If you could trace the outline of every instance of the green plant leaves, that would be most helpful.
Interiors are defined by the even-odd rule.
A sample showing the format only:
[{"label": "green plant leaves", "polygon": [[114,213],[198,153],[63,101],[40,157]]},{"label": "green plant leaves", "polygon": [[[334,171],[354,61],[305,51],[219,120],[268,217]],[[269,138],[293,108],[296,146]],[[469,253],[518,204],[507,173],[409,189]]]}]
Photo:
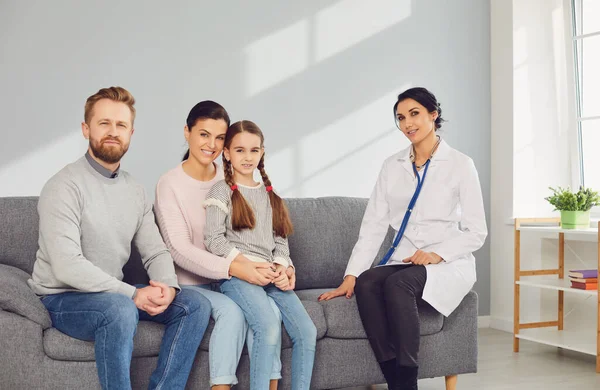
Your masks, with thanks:
[{"label": "green plant leaves", "polygon": [[600,205],[600,197],[597,192],[585,187],[581,187],[577,193],[573,193],[569,188],[565,188],[559,187],[556,189],[552,187],[548,187],[553,191],[553,195],[545,198],[549,203],[555,207],[555,210],[570,211],[588,211],[594,206]]}]

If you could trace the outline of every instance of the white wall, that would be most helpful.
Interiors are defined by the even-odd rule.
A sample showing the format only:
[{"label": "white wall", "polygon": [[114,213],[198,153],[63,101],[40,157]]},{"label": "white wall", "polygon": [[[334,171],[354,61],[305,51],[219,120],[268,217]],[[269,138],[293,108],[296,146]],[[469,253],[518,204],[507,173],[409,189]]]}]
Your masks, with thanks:
[{"label": "white wall", "polygon": [[498,320],[509,321],[512,310],[512,242],[512,228],[505,223],[513,214],[513,182],[514,178],[513,171],[513,109],[513,27],[513,16],[512,1],[500,0],[491,0],[491,168],[491,204],[490,243],[491,273],[491,313],[492,327],[499,328]]},{"label": "white wall", "polygon": [[572,131],[573,117],[569,115],[569,105],[574,99],[567,87],[568,82],[567,61],[572,61],[572,53],[566,53],[565,35],[570,33],[569,26],[564,24],[570,19],[564,14],[570,10],[562,8],[564,0],[514,0],[513,13],[513,74],[514,96],[513,100],[514,188],[513,216],[542,216],[550,214],[554,208],[542,198],[550,195],[549,186],[567,186],[571,184],[571,165],[569,150],[570,135]]},{"label": "white wall", "polygon": [[[512,332],[514,289],[514,228],[510,222],[513,217],[540,217],[559,216],[543,198],[550,195],[549,186],[567,186],[572,184],[577,169],[573,165],[572,150],[574,131],[574,105],[573,74],[568,65],[572,58],[570,43],[570,0],[517,0],[513,1],[491,0],[492,107],[491,256],[491,326]],[[556,237],[522,233],[521,239],[522,269],[553,268],[557,266],[558,245]],[[556,294],[523,287],[521,291],[522,322],[556,319]],[[594,267],[597,252],[592,243],[566,241],[565,269]],[[588,313],[593,313],[593,306],[567,294],[566,300],[567,312],[566,324],[571,328],[591,322]]]},{"label": "white wall", "polygon": [[[431,89],[442,103],[447,141],[473,158],[480,174],[486,206],[489,210],[490,162],[489,3],[481,0],[458,0],[450,3],[431,0],[381,0],[366,2],[357,0],[282,2],[274,1],[198,2],[122,1],[87,2],[59,0],[53,2],[0,0],[0,116],[3,122],[0,157],[0,196],[37,195],[45,181],[63,166],[83,154],[86,145],[79,132],[85,99],[102,87],[118,84],[130,90],[137,99],[136,129],[130,150],[123,161],[123,168],[132,172],[151,193],[160,175],[177,164],[185,149],[182,131],[189,108],[202,99],[214,99],[226,107],[234,120],[252,119],[266,132],[267,169],[276,187],[284,196],[369,196],[383,159],[408,144],[394,126],[392,108],[397,94],[408,87],[422,85]],[[489,314],[489,249],[486,245],[478,254],[481,314]]]}]

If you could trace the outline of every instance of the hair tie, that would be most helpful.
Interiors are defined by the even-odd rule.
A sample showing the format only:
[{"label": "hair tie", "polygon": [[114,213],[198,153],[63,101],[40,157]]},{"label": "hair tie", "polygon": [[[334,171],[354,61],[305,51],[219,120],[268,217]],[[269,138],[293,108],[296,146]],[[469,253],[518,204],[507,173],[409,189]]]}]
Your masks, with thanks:
[{"label": "hair tie", "polygon": [[273,187],[271,186],[267,186],[266,189],[267,192],[271,192],[273,189]]},{"label": "hair tie", "polygon": [[238,186],[234,184],[235,185],[231,185],[230,187],[232,191],[234,191],[238,189]]}]

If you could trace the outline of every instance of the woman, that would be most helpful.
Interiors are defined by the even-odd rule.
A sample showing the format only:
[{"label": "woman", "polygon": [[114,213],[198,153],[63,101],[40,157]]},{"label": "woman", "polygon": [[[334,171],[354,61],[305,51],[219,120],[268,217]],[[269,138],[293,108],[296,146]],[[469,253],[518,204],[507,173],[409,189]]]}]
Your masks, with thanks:
[{"label": "woman", "polygon": [[[248,329],[244,314],[237,304],[220,292],[216,281],[234,277],[256,284],[268,284],[273,278],[269,262],[258,263],[249,261],[241,256],[229,258],[218,257],[205,250],[204,242],[205,211],[202,204],[210,188],[216,183],[223,179],[223,170],[214,163],[223,150],[225,134],[230,123],[229,115],[222,106],[212,101],[202,101],[194,106],[188,116],[184,130],[184,135],[189,147],[182,163],[161,177],[156,188],[155,212],[162,236],[173,257],[179,282],[182,287],[194,289],[210,300],[215,326],[211,334],[209,352],[210,384],[213,390],[229,389],[237,383],[236,372]],[[277,338],[276,352],[271,377],[270,388],[276,388],[281,370],[279,355],[281,348],[281,333]],[[274,302],[270,300],[271,307],[281,324],[281,315]],[[252,349],[252,333],[248,333],[248,348]]]},{"label": "woman", "polygon": [[[350,299],[356,288],[356,298],[361,318],[370,343],[390,389],[417,389],[418,361],[420,334],[417,301],[424,300],[445,316],[449,316],[471,289],[476,280],[475,259],[472,253],[483,246],[487,233],[483,203],[478,175],[472,159],[452,148],[435,133],[442,125],[441,108],[434,95],[424,88],[412,88],[399,95],[393,109],[397,125],[412,145],[387,159],[384,163],[364,216],[358,240],[354,248],[341,285],[335,290],[322,294],[318,300],[327,300],[343,295]],[[370,268],[390,225],[402,235],[398,235],[394,245],[376,268]]]}]

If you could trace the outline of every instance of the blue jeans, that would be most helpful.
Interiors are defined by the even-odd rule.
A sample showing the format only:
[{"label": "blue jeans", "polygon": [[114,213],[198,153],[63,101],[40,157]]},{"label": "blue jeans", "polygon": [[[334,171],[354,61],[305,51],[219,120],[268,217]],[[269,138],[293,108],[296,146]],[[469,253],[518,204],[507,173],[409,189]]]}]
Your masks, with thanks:
[{"label": "blue jeans", "polygon": [[277,340],[281,335],[281,323],[274,314],[269,302],[268,297],[272,298],[279,308],[283,318],[283,322],[293,343],[292,360],[292,390],[308,390],[310,386],[316,345],[316,328],[296,294],[292,291],[282,291],[271,284],[264,287],[251,284],[234,277],[221,282],[221,291],[238,304],[243,311],[249,326],[254,331],[254,343],[250,358],[250,386],[252,390],[261,390],[268,389],[270,374],[276,354]]},{"label": "blue jeans", "polygon": [[131,389],[130,370],[133,348],[133,340],[139,320],[157,322],[166,325],[156,368],[150,378],[149,389],[184,389],[197,351],[209,321],[211,305],[205,297],[192,290],[182,290],[164,312],[154,317],[136,307],[132,299],[121,294],[101,292],[99,293],[71,292],[48,295],[42,298],[42,302],[49,311],[53,326],[62,332],[77,339],[95,342],[95,356],[99,380],[103,389]]},{"label": "blue jeans", "polygon": [[[248,350],[252,351],[253,333],[248,327],[243,311],[234,301],[209,284],[201,285],[182,285],[182,289],[191,289],[201,294],[210,301],[212,308],[211,316],[216,323],[210,337],[209,352],[210,386],[219,385],[234,385],[238,383],[236,371],[247,334]],[[272,368],[271,379],[281,379],[281,372],[280,354],[281,348],[281,337],[279,337],[277,348],[278,352]],[[272,307],[280,323],[281,315],[275,303],[269,298]]]}]

